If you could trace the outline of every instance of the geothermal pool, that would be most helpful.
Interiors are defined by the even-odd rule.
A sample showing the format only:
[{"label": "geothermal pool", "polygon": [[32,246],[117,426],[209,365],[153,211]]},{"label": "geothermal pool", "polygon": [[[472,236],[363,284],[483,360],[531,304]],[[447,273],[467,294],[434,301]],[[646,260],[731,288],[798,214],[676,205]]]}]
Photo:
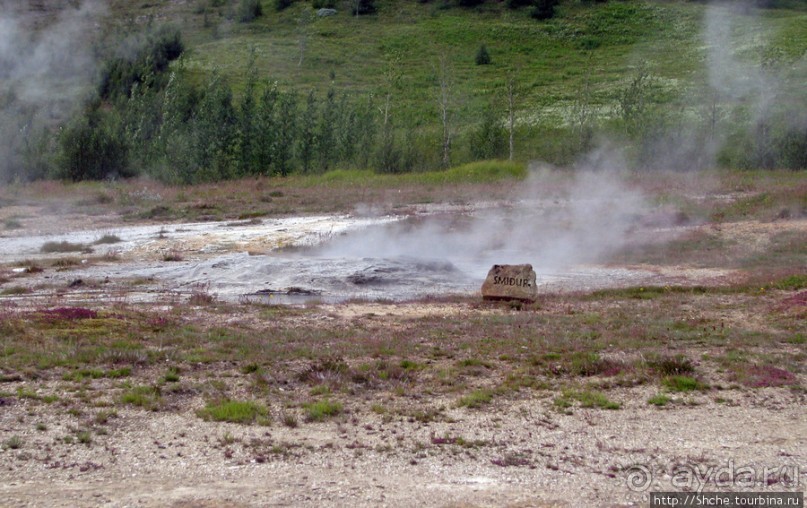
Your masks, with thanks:
[{"label": "geothermal pool", "polygon": [[[72,258],[72,265],[62,270],[50,268],[14,280],[35,289],[23,299],[57,291],[62,299],[117,298],[139,301],[154,301],[203,291],[223,300],[291,304],[310,301],[337,302],[355,299],[401,301],[431,296],[476,295],[492,263],[531,263],[537,272],[539,291],[569,291],[668,282],[670,278],[649,267],[631,267],[597,264],[603,253],[624,243],[634,225],[629,219],[598,214],[595,220],[581,223],[554,202],[543,204],[532,202],[528,206],[440,208],[402,215],[367,216],[356,214],[260,219],[245,221],[142,225],[46,234],[19,232],[0,239],[0,261],[19,273],[25,264],[51,262],[55,258]],[[85,244],[93,251],[57,254],[40,252],[47,241]],[[93,244],[106,234],[121,239],[113,244]]]}]

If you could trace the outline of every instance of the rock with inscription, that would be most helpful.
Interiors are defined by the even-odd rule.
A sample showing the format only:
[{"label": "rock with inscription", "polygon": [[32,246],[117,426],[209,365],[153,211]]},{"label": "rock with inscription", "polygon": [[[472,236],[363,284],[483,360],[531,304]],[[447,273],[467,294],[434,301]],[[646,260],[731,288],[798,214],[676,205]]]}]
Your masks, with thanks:
[{"label": "rock with inscription", "polygon": [[530,302],[534,302],[537,297],[536,274],[531,264],[521,265],[494,265],[489,272],[481,290],[484,300],[516,300]]}]

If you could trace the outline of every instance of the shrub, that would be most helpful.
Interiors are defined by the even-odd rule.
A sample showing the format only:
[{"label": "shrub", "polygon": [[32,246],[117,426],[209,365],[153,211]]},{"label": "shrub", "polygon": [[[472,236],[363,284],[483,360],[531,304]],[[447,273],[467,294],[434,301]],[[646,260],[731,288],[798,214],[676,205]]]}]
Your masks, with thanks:
[{"label": "shrub", "polygon": [[491,63],[490,55],[485,45],[483,43],[479,48],[476,54],[475,61],[476,65],[487,65]]}]

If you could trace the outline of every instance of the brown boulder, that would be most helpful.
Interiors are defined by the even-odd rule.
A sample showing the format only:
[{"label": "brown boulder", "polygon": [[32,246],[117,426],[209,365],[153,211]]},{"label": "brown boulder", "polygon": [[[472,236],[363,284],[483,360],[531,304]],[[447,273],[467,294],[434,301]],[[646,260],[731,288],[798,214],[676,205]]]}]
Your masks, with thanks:
[{"label": "brown boulder", "polygon": [[535,302],[537,295],[536,274],[531,264],[521,265],[494,265],[489,272],[481,290],[484,300],[516,300],[530,302]]}]

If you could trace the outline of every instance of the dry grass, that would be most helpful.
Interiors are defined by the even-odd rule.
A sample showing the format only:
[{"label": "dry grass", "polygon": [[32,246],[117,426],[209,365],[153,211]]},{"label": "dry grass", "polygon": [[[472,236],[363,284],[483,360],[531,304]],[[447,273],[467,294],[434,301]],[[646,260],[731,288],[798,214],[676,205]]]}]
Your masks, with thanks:
[{"label": "dry grass", "polygon": [[[546,295],[540,309],[514,310],[505,304],[486,304],[482,314],[477,303],[461,300],[449,304],[455,311],[411,318],[401,314],[378,320],[360,318],[323,320],[320,307],[288,308],[244,304],[235,306],[213,301],[194,307],[179,304],[168,314],[128,304],[111,310],[80,308],[54,308],[34,312],[5,310],[0,323],[4,361],[10,372],[36,372],[39,378],[69,381],[84,379],[113,380],[124,369],[131,384],[115,398],[120,404],[154,410],[175,407],[193,393],[217,400],[229,400],[236,391],[257,399],[283,385],[283,400],[304,410],[306,421],[318,421],[342,413],[375,413],[384,397],[437,396],[455,400],[455,407],[485,411],[499,403],[534,392],[556,392],[556,406],[566,412],[579,407],[614,409],[620,406],[608,392],[619,387],[649,384],[661,392],[707,391],[738,383],[748,389],[771,386],[800,387],[804,374],[805,343],[791,340],[807,312],[807,306],[777,306],[796,290],[749,291],[746,286],[702,288],[696,292],[660,291],[650,299],[631,298],[632,290],[572,295]],[[720,353],[728,342],[745,353],[725,359]],[[297,418],[286,409],[276,419],[289,426]],[[167,360],[182,377],[167,378],[163,366]],[[726,322],[723,316],[727,307],[742,318]],[[766,315],[764,333],[754,323],[757,315]],[[210,379],[201,390],[186,387]]]},{"label": "dry grass", "polygon": [[92,252],[87,245],[65,241],[55,242],[57,241],[51,241],[44,243],[40,249],[40,252],[45,253],[59,253],[82,252]]}]

